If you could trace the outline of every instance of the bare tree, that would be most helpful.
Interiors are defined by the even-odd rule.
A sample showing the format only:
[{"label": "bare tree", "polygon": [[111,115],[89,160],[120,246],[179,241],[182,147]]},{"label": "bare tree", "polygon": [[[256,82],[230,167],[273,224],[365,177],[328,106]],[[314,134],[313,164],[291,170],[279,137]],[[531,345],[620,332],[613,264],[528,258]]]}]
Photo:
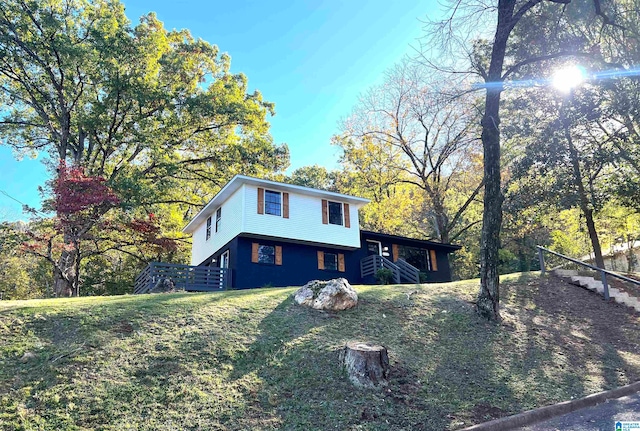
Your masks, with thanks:
[{"label": "bare tree", "polygon": [[436,238],[445,243],[452,241],[479,220],[466,221],[463,215],[478,196],[483,186],[481,178],[472,178],[475,182],[460,205],[451,208],[446,201],[450,191],[462,183],[468,184],[469,177],[473,177],[472,168],[479,154],[479,141],[477,137],[477,111],[472,100],[468,98],[451,99],[440,89],[444,84],[433,78],[438,75],[427,76],[422,66],[409,60],[404,60],[389,72],[383,85],[369,90],[361,99],[353,114],[343,124],[343,133],[353,138],[369,139],[380,146],[388,145],[399,150],[402,156],[392,168],[406,173],[397,180],[413,184],[424,192],[426,206],[426,218],[430,219]]}]

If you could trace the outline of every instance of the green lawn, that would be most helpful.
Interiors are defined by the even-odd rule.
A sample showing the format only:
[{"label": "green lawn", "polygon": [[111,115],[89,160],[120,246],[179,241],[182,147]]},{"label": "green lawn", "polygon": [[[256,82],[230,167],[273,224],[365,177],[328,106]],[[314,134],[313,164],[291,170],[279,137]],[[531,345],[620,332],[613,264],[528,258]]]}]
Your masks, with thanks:
[{"label": "green lawn", "polygon": [[[472,303],[478,289],[478,280],[435,285],[355,286],[361,298],[357,308],[332,315],[299,307],[292,301],[293,288],[274,288],[206,294],[177,293],[153,295],[0,302],[0,430],[266,430],[270,429],[313,430],[443,430],[460,428],[489,419],[619,386],[640,379],[639,317],[623,307],[607,303],[590,292],[552,279],[514,275],[503,279],[503,324],[488,323],[475,314]],[[392,372],[389,388],[379,392],[354,390],[338,365],[338,352],[346,341],[354,339],[384,344],[389,350]]]}]

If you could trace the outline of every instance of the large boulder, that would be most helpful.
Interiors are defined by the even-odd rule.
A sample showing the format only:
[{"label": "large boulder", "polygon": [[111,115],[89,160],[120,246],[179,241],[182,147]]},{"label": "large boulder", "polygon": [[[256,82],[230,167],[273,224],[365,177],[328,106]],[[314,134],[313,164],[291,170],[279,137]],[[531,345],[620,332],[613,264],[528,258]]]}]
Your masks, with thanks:
[{"label": "large boulder", "polygon": [[352,308],[357,305],[358,297],[356,291],[352,288],[347,280],[342,278],[325,281],[315,280],[309,282],[299,289],[295,294],[294,299],[298,304],[310,307],[317,310],[323,310],[338,311]]}]

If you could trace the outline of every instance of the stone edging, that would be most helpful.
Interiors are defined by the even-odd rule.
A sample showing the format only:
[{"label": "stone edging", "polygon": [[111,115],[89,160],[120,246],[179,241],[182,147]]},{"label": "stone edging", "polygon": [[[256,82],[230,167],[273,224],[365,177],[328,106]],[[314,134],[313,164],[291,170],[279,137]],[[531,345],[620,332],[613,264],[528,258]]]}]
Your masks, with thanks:
[{"label": "stone edging", "polygon": [[602,403],[610,399],[614,399],[633,394],[640,391],[640,381],[628,385],[611,390],[593,394],[583,398],[564,402],[539,408],[514,415],[479,424],[458,431],[505,431],[539,422],[584,408],[594,406]]}]

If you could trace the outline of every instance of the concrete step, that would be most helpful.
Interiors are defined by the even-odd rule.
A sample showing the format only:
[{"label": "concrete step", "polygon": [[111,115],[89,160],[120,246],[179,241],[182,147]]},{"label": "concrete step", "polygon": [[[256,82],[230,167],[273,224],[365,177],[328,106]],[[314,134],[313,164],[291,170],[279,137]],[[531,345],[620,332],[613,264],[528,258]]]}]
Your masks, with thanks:
[{"label": "concrete step", "polygon": [[[631,296],[627,293],[620,290],[609,286],[609,296],[616,302],[625,305],[634,309],[640,312],[640,299]],[[601,281],[596,280],[592,277],[572,275],[570,279],[572,283],[598,293],[604,296],[604,287]]]},{"label": "concrete step", "polygon": [[562,277],[570,277],[575,276],[579,273],[575,270],[559,269],[554,269],[550,271],[554,274],[554,275]]},{"label": "concrete step", "polygon": [[616,288],[610,287],[609,289],[609,293],[610,297],[617,298],[629,298],[629,294],[625,292],[623,292]]},{"label": "concrete step", "polygon": [[630,298],[626,300],[625,305],[635,309],[636,311],[640,312],[640,299],[632,297],[630,297]]}]

